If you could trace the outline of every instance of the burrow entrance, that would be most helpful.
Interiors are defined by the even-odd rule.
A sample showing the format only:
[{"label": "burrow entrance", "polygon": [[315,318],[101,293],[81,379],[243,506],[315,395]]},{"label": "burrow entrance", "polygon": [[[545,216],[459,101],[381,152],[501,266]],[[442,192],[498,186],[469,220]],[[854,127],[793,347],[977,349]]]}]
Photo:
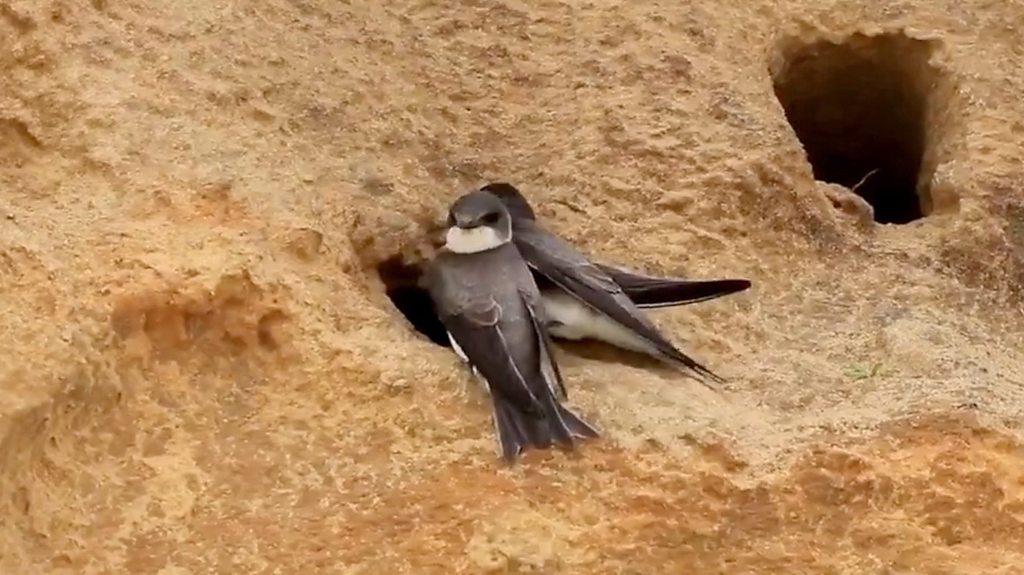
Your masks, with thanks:
[{"label": "burrow entrance", "polygon": [[393,304],[405,317],[416,331],[424,335],[433,343],[447,347],[451,345],[445,328],[436,314],[436,311],[428,291],[417,284],[424,271],[421,264],[408,263],[400,256],[394,256],[382,262],[377,268],[379,276],[385,286],[386,294]]},{"label": "burrow entrance", "polygon": [[946,105],[943,74],[929,62],[935,47],[935,42],[912,39],[900,32],[874,36],[854,35],[841,42],[788,40],[783,42],[770,66],[776,95],[783,107],[788,120],[805,149],[816,179],[851,188],[873,206],[875,221],[882,223],[904,224],[928,215],[932,211],[931,184]]}]

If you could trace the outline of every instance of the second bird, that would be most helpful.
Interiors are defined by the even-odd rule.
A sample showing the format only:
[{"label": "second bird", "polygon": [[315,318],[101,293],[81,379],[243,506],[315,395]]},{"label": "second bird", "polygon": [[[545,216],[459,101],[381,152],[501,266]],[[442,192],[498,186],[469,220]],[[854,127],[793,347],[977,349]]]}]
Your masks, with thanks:
[{"label": "second bird", "polygon": [[[714,280],[710,282],[693,282],[645,277],[612,267],[595,264],[566,241],[542,228],[537,222],[531,206],[515,187],[506,183],[492,183],[481,189],[500,198],[512,217],[514,241],[523,258],[538,277],[551,334],[564,339],[597,339],[622,348],[647,354],[669,364],[689,370],[703,381],[722,382],[721,378],[704,366],[681,351],[659,332],[638,306],[659,307],[705,300],[745,289],[751,284],[745,280]],[[623,288],[631,289],[628,295]]]}]

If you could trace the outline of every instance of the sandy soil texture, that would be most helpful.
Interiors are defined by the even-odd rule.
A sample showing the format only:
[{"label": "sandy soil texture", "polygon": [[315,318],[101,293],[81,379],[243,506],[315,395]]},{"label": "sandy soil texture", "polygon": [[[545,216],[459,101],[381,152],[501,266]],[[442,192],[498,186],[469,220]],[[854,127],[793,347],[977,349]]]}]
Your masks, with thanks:
[{"label": "sandy soil texture", "polygon": [[[0,0],[0,573],[189,573],[1024,573],[1024,29],[1021,3],[931,1],[575,2],[509,0],[448,2]],[[488,403],[453,354],[416,332],[386,295],[380,265],[415,264],[428,254],[426,232],[456,195],[494,178],[516,182],[539,206],[540,217],[596,257],[656,273],[751,278],[756,286],[745,294],[652,315],[667,334],[730,381],[720,394],[663,368],[590,344],[559,350],[573,408],[601,427],[604,439],[577,452],[532,454],[512,470],[497,462]],[[905,205],[885,204],[902,181]]]}]

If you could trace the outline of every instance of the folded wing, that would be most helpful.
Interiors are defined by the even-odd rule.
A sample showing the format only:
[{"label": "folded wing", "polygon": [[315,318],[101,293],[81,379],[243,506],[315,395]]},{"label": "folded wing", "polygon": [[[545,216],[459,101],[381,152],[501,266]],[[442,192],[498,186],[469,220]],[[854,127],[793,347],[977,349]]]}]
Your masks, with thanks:
[{"label": "folded wing", "polygon": [[517,231],[517,246],[530,268],[584,305],[604,315],[632,332],[650,344],[654,351],[665,359],[681,364],[704,378],[719,382],[721,378],[702,365],[679,350],[657,331],[652,323],[643,316],[623,290],[605,271],[591,263],[570,246],[551,236],[541,236],[543,232]]},{"label": "folded wing", "polygon": [[[502,322],[502,310],[494,300],[486,300],[463,306],[457,311],[442,318],[452,338],[465,355],[468,361],[487,382],[492,398],[496,426],[503,457],[511,462],[529,446],[544,449],[556,443],[572,449],[575,437],[598,437],[595,430],[561,404],[556,397],[557,389],[564,391],[559,370],[551,355],[550,343],[533,302],[521,294],[528,318],[522,318],[535,338],[536,353],[514,353],[505,327],[515,327]],[[515,357],[533,357],[537,365],[519,365]]]},{"label": "folded wing", "polygon": [[658,308],[692,304],[717,298],[746,290],[751,286],[751,281],[743,279],[692,280],[677,278],[665,278],[642,275],[609,265],[595,264],[613,280],[633,302],[639,308]]}]

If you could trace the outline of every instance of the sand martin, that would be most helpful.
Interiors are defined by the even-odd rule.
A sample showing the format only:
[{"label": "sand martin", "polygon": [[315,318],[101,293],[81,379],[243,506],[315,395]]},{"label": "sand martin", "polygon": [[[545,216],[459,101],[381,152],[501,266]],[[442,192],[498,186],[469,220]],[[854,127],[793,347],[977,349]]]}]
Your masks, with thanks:
[{"label": "sand martin", "polygon": [[[506,207],[512,219],[513,241],[528,265],[538,278],[550,333],[564,339],[597,339],[622,348],[647,354],[677,367],[685,368],[698,375],[705,384],[709,380],[722,383],[721,378],[679,350],[663,336],[627,294],[621,282],[647,307],[661,307],[709,299],[723,294],[715,291],[715,286],[699,285],[683,280],[647,277],[609,266],[595,264],[568,243],[540,226],[530,205],[515,187],[506,183],[492,183],[480,189],[498,197]],[[716,287],[737,292],[749,286],[747,280],[716,280],[727,282]]]},{"label": "sand martin", "polygon": [[513,242],[511,217],[499,199],[487,192],[475,191],[461,197],[452,206],[449,212],[445,246],[427,268],[426,285],[455,352],[484,380],[492,398],[494,418],[501,450],[505,459],[512,462],[528,447],[547,448],[555,444],[571,448],[577,438],[594,438],[599,435],[591,426],[560,404],[559,398],[564,396],[564,386],[552,352],[541,296],[533,277]]}]

